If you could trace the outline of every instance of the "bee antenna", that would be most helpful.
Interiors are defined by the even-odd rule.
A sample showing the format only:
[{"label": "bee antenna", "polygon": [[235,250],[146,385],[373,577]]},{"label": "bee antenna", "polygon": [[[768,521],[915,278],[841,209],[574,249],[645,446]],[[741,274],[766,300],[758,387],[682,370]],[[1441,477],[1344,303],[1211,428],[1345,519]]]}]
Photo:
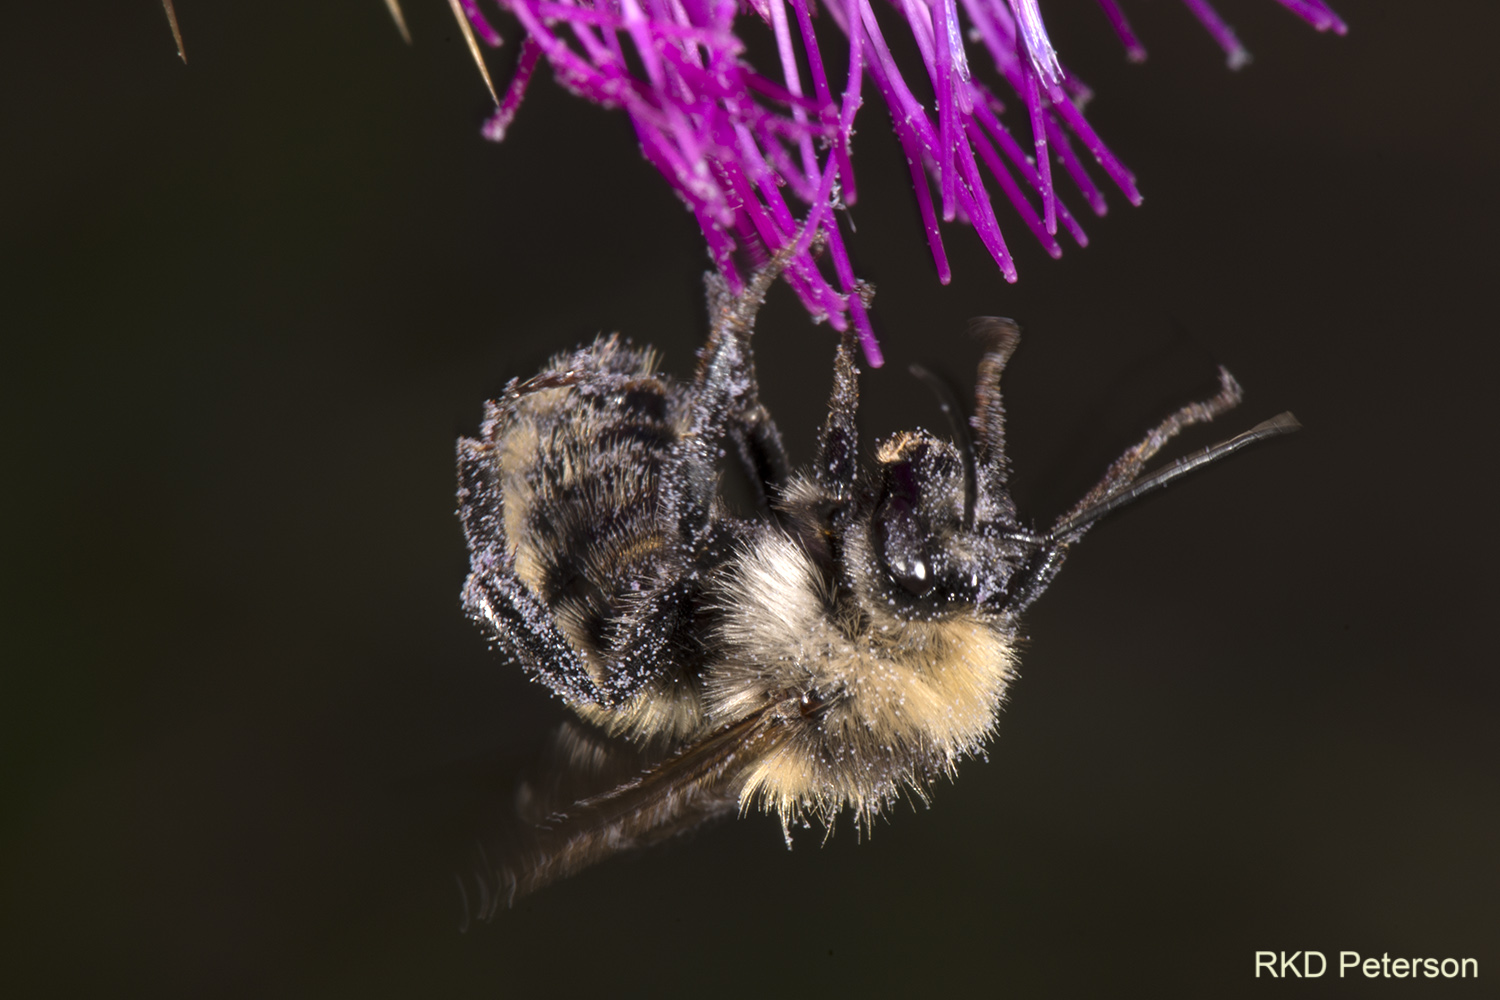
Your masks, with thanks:
[{"label": "bee antenna", "polygon": [[909,372],[931,390],[937,398],[939,406],[948,422],[956,445],[962,456],[964,465],[964,523],[966,530],[973,527],[976,488],[976,463],[968,422],[955,393],[947,382],[919,364],[914,363],[909,366]]},{"label": "bee antenna", "polygon": [[1234,437],[1185,457],[1131,484],[1124,485],[1092,504],[1068,516],[1043,537],[1047,542],[1066,543],[1074,540],[1095,522],[1118,509],[1166,487],[1178,479],[1261,441],[1295,432],[1302,426],[1290,412],[1283,412]]}]

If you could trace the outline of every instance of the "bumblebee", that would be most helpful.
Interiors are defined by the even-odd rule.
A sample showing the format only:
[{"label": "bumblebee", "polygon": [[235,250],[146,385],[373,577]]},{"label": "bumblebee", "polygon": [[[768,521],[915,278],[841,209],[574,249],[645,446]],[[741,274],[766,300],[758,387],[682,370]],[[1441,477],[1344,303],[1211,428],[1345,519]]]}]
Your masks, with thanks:
[{"label": "bumblebee", "polygon": [[[750,343],[754,319],[775,270],[768,267],[736,297],[710,277],[711,332],[691,383],[657,373],[657,356],[611,335],[552,361],[487,405],[480,438],[460,440],[458,510],[472,556],[463,605],[494,642],[574,710],[583,724],[564,726],[549,774],[523,786],[517,803],[532,835],[494,869],[496,893],[484,889],[481,911],[621,850],[653,843],[719,816],[758,807],[778,816],[785,831],[813,820],[830,825],[846,807],[865,825],[904,792],[925,798],[932,782],[986,745],[1015,669],[1019,617],[1052,581],[1068,551],[1101,516],[1210,462],[1298,426],[1289,413],[1143,477],[1144,465],[1172,436],[1237,406],[1241,389],[1223,368],[1219,394],[1176,411],[1112,464],[1100,482],[1046,532],[1023,526],[1008,492],[1000,377],[1019,340],[1016,325],[1002,318],[974,321],[985,342],[971,421],[954,420],[954,441],[920,430],[899,433],[876,445],[873,465],[862,464],[855,422],[858,396],[854,339],[845,333],[836,351],[831,399],[811,469],[790,471],[778,428],[761,402]],[[720,459],[736,452],[761,500],[758,517],[736,516],[720,494]]]}]

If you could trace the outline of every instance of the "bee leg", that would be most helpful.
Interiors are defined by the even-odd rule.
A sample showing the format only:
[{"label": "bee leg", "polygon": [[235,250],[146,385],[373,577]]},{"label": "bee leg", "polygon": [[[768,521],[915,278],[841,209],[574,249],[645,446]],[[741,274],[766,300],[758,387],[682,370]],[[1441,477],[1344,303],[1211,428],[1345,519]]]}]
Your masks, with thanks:
[{"label": "bee leg", "polygon": [[1016,524],[1016,510],[1008,492],[1008,463],[1005,453],[1005,425],[1000,380],[1005,367],[1019,343],[1019,328],[1012,320],[994,317],[981,317],[970,321],[969,330],[986,341],[985,352],[980,362],[976,390],[976,410],[972,422],[976,435],[976,492],[974,517],[981,523]]},{"label": "bee leg", "polygon": [[464,587],[463,603],[468,614],[498,642],[518,659],[525,670],[570,703],[612,704],[617,700],[600,687],[572,646],[556,626],[550,611],[508,566],[499,563],[486,567],[473,569]]},{"label": "bee leg", "polygon": [[[760,400],[757,376],[749,345],[755,316],[771,283],[786,265],[789,250],[783,250],[769,265],[754,275],[742,295],[725,305],[723,298],[723,286],[710,287],[710,296],[717,306],[715,312],[720,318],[716,339],[737,336],[743,338],[745,388],[740,395],[741,405],[729,411],[727,429],[734,438],[743,464],[758,493],[761,506],[767,508],[786,481],[790,467],[781,435],[770,413]],[[710,350],[716,340],[710,339]]]},{"label": "bee leg", "polygon": [[858,472],[858,437],[856,423],[858,403],[858,371],[855,360],[856,337],[852,328],[843,332],[835,359],[833,384],[829,405],[829,413],[820,436],[814,470],[817,483],[835,503],[841,504],[851,499]]},{"label": "bee leg", "polygon": [[769,511],[773,500],[779,495],[788,475],[789,464],[779,430],[763,406],[757,406],[755,413],[739,415],[732,419],[729,431],[735,443],[740,460],[755,491],[758,505],[762,510]]},{"label": "bee leg", "polygon": [[[521,662],[525,669],[566,699],[605,704],[612,700],[598,685],[572,645],[562,635],[545,605],[515,573],[505,542],[502,498],[491,482],[486,444],[476,440],[460,439],[458,459],[458,510],[471,552],[471,573],[462,593],[465,610],[486,629],[493,639],[507,647]],[[499,420],[502,415],[497,409],[489,417]]]},{"label": "bee leg", "polygon": [[[493,560],[504,551],[503,502],[500,492],[493,487],[488,469],[488,446],[482,441],[469,438],[459,438],[457,464],[458,472],[458,513],[468,546],[474,560],[485,558]],[[494,418],[495,407],[490,403],[490,419]]]},{"label": "bee leg", "polygon": [[1099,483],[1065,515],[1057,523],[1061,525],[1076,515],[1129,486],[1140,474],[1145,464],[1169,441],[1188,426],[1209,421],[1238,405],[1242,398],[1242,390],[1231,374],[1221,366],[1219,373],[1221,391],[1210,399],[1185,405],[1163,421],[1113,463]]},{"label": "bee leg", "polygon": [[662,481],[667,514],[690,551],[698,554],[708,541],[712,507],[718,491],[717,463],[726,435],[743,435],[751,447],[753,463],[752,478],[761,482],[785,476],[786,460],[778,431],[760,401],[750,343],[755,317],[771,284],[788,263],[793,243],[753,276],[739,296],[730,294],[722,279],[712,273],[705,278],[714,322],[693,383],[689,428],[678,443]]}]

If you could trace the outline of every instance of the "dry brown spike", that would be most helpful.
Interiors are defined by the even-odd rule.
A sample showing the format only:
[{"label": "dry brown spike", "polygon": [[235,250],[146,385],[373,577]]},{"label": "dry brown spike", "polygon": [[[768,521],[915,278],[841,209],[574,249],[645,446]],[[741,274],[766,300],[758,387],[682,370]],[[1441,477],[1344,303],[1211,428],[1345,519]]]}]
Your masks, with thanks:
[{"label": "dry brown spike", "polygon": [[174,39],[176,44],[179,57],[186,64],[186,59],[182,36],[172,0],[163,0],[163,6]]},{"label": "dry brown spike", "polygon": [[449,0],[449,4],[463,34],[473,59],[497,108],[501,105],[490,74],[482,56],[478,41],[469,22],[462,9],[459,0]]},{"label": "dry brown spike", "polygon": [[399,0],[385,0],[389,12],[401,37],[406,44],[411,45],[412,39],[400,5]]}]

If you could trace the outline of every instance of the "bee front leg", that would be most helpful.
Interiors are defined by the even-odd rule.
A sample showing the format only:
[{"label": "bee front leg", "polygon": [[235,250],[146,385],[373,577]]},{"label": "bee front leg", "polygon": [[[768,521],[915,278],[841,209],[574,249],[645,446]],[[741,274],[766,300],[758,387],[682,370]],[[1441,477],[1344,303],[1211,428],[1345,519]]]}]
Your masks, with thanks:
[{"label": "bee front leg", "polygon": [[1019,343],[1020,329],[1010,318],[980,317],[970,321],[970,332],[985,341],[985,352],[980,362],[978,382],[976,386],[976,412],[971,422],[976,434],[976,485],[975,518],[982,523],[1015,524],[1016,511],[1007,489],[1008,462],[1005,452],[1005,423],[1000,382],[1004,369]]},{"label": "bee front leg", "polygon": [[1169,441],[1187,427],[1212,421],[1215,417],[1236,407],[1242,399],[1242,390],[1229,371],[1221,366],[1219,370],[1220,392],[1209,399],[1185,405],[1165,419],[1112,464],[1101,481],[1058,522],[1059,526],[1087,509],[1124,490],[1140,475],[1146,463]]},{"label": "bee front leg", "polygon": [[829,405],[829,413],[820,436],[814,470],[817,483],[835,503],[842,504],[852,499],[854,486],[858,473],[858,437],[856,423],[858,403],[858,371],[855,360],[855,332],[849,328],[843,332],[835,359],[833,384]]}]

